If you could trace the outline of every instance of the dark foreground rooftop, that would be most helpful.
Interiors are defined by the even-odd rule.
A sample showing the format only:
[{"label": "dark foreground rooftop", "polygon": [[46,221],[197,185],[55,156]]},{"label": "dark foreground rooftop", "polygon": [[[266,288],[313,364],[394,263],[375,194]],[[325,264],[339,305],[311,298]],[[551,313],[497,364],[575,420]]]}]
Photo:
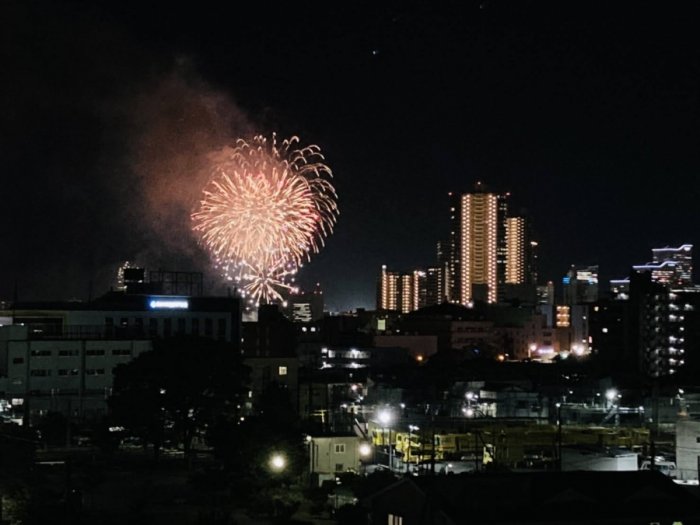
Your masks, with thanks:
[{"label": "dark foreground rooftop", "polygon": [[700,523],[700,499],[662,474],[651,471],[632,472],[580,472],[488,473],[406,478],[369,497],[363,502],[375,523],[386,523],[390,514],[403,517],[402,525],[425,524],[465,524],[568,523],[572,524],[591,523],[631,524],[636,523]]}]

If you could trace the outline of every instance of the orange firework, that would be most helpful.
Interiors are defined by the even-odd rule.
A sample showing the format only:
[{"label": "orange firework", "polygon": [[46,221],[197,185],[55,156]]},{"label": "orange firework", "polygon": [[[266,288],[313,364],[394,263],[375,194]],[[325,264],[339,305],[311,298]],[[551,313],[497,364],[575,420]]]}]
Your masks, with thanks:
[{"label": "orange firework", "polygon": [[213,168],[211,178],[205,187],[197,210],[192,214],[193,228],[199,234],[226,278],[240,283],[243,295],[256,304],[278,301],[282,299],[280,292],[285,289],[292,289],[293,276],[299,267],[323,246],[324,238],[332,232],[338,213],[335,190],[329,181],[332,174],[317,146],[298,147],[298,136],[285,140],[279,146],[274,135],[271,141],[262,136],[255,136],[250,144],[240,138],[231,153]]}]

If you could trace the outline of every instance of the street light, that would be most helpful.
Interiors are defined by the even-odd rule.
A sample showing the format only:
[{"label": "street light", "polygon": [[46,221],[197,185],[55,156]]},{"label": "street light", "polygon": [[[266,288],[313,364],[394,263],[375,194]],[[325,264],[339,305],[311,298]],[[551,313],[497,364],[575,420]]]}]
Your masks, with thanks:
[{"label": "street light", "polygon": [[528,359],[530,359],[532,358],[532,354],[536,352],[537,348],[537,344],[533,343],[531,343],[528,347]]},{"label": "street light", "polygon": [[558,455],[557,459],[558,465],[558,470],[561,471],[562,469],[562,432],[561,409],[562,403],[558,402],[555,404],[557,411],[557,449]]},{"label": "street light", "polygon": [[389,409],[383,409],[379,411],[377,418],[382,426],[382,443],[385,444],[384,438],[385,434],[385,428],[389,430],[389,440],[388,447],[389,467],[393,472],[393,463],[391,439],[391,423],[393,422],[394,418],[393,412]]},{"label": "street light", "polygon": [[372,447],[367,443],[364,442],[360,444],[359,448],[359,452],[361,457],[367,457],[371,454],[372,450]]},{"label": "street light", "polygon": [[270,457],[269,461],[269,465],[270,469],[274,472],[282,472],[285,468],[287,464],[287,460],[286,460],[285,456],[280,453],[273,453]]}]

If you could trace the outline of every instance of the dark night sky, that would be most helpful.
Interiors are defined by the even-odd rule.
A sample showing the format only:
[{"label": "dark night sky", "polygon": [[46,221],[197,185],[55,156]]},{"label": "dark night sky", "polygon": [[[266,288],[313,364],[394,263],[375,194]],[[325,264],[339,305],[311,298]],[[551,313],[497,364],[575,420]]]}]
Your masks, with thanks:
[{"label": "dark night sky", "polygon": [[341,213],[335,234],[301,274],[302,282],[322,281],[331,309],[373,305],[375,279],[382,262],[402,270],[433,263],[436,241],[447,234],[447,191],[468,191],[477,179],[512,194],[512,208],[529,210],[541,243],[541,277],[558,280],[570,263],[600,263],[603,278],[624,276],[628,265],[648,260],[651,246],[698,241],[700,45],[696,14],[689,3],[626,4],[612,7],[610,2],[484,2],[304,3],[283,7],[270,3],[243,11],[233,1],[223,6],[105,2],[92,4],[9,0],[0,7],[2,82],[0,105],[0,171],[2,175],[0,298],[11,298],[16,281],[21,299],[87,297],[91,280],[95,293],[104,290],[119,261],[132,258],[153,267],[207,270],[206,260],[185,228],[191,198],[197,194],[199,158],[243,133],[276,131],[320,144],[334,172]]}]

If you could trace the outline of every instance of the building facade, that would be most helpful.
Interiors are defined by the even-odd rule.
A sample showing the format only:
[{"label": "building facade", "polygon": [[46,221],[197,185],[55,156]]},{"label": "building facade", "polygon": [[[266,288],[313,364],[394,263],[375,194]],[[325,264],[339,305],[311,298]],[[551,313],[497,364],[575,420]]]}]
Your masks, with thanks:
[{"label": "building facade", "polygon": [[0,326],[0,393],[11,400],[23,420],[31,421],[49,411],[59,411],[71,417],[90,418],[106,411],[106,398],[111,394],[115,367],[133,360],[141,353],[152,349],[152,340],[182,335],[211,338],[229,343],[233,352],[240,352],[241,328],[239,299],[231,297],[198,297],[130,294],[123,292],[112,292],[91,302],[16,303],[12,309],[0,312],[3,326]]}]

